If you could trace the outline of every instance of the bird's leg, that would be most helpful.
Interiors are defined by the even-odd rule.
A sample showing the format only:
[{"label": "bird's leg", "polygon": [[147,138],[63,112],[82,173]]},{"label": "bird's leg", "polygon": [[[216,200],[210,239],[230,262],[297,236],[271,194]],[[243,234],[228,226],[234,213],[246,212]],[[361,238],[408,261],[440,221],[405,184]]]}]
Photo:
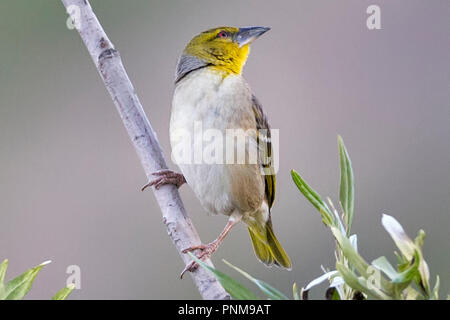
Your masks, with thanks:
[{"label": "bird's leg", "polygon": [[[231,215],[225,227],[216,240],[208,244],[202,244],[190,247],[183,250],[182,253],[185,253],[197,250],[201,250],[197,257],[199,259],[204,260],[210,258],[212,254],[216,251],[226,236],[236,223],[237,223],[241,220],[241,216],[237,217],[233,215]],[[181,279],[187,271],[192,272],[196,270],[199,266],[197,262],[193,261],[186,265],[180,276]]]},{"label": "bird's leg", "polygon": [[157,189],[163,185],[168,184],[172,184],[176,186],[178,188],[185,183],[186,183],[186,181],[183,175],[181,174],[168,169],[164,169],[152,173],[152,175],[156,176],[156,178],[152,180],[151,180],[145,185],[140,189],[143,191],[148,187],[153,186]]}]

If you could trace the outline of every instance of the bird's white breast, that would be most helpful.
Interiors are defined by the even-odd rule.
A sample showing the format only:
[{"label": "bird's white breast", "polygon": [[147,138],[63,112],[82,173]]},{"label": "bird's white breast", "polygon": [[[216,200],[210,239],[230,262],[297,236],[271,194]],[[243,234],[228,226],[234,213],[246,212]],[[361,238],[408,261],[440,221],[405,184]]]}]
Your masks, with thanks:
[{"label": "bird's white breast", "polygon": [[[225,77],[219,72],[208,68],[204,68],[190,73],[177,84],[173,97],[170,127],[170,136],[172,151],[190,149],[194,154],[195,148],[203,137],[194,133],[194,125],[201,125],[203,133],[210,129],[220,130],[225,138],[225,129],[242,127],[242,121],[255,121],[252,109],[252,95],[244,79],[239,75],[229,75]],[[188,183],[207,211],[214,213],[230,214],[235,210],[231,192],[231,178],[225,165],[200,163],[181,163],[177,162]],[[195,160],[193,155],[191,162]]]}]

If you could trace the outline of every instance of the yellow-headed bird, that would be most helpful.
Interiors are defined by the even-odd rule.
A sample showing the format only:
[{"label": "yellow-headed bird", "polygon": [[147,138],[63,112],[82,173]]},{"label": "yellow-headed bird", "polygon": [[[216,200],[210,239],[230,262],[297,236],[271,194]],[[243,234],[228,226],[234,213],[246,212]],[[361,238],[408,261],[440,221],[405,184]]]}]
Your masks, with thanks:
[{"label": "yellow-headed bird", "polygon": [[[185,181],[191,187],[205,209],[209,212],[215,214],[221,213],[229,217],[228,223],[216,240],[208,244],[187,248],[184,252],[200,250],[198,257],[204,259],[214,253],[232,227],[241,220],[247,224],[254,251],[259,260],[269,266],[274,264],[289,269],[291,268],[291,261],[273,233],[270,210],[273,204],[275,195],[275,172],[266,166],[264,159],[270,158],[272,153],[269,125],[261,107],[241,74],[249,53],[251,43],[271,28],[263,27],[220,27],[205,31],[196,36],[189,42],[179,60],[177,67],[170,125],[170,137],[173,154],[176,150],[190,151],[194,150],[194,156],[187,161],[176,161],[183,175],[167,170],[154,173],[157,178],[146,185],[158,187],[169,182],[180,187]],[[205,138],[194,131],[199,125],[204,133],[212,129],[225,135],[229,129],[241,129],[247,139],[244,162],[231,163],[226,161],[220,163],[203,161],[195,154],[196,148]],[[249,152],[251,145],[257,145],[258,160],[254,162],[249,161]],[[183,272],[194,270],[198,264],[190,263]],[[226,140],[216,138],[220,143]],[[220,147],[214,151],[221,153]]]}]

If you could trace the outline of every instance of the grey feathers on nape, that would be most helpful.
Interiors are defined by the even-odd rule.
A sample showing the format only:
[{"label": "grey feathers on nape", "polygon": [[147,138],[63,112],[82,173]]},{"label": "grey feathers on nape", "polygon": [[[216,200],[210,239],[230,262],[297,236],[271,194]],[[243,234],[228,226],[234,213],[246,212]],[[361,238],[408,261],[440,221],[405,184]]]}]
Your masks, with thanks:
[{"label": "grey feathers on nape", "polygon": [[177,64],[175,78],[175,83],[176,83],[189,73],[195,70],[205,67],[209,65],[210,64],[194,56],[186,54],[183,54],[179,59]]}]

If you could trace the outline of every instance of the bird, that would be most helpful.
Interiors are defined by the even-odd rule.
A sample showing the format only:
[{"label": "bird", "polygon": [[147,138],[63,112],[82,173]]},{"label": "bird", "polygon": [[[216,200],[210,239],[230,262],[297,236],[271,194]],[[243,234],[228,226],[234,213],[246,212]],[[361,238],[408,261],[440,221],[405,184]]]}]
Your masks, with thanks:
[{"label": "bird", "polygon": [[[290,270],[292,266],[291,260],[274,234],[271,215],[271,209],[274,203],[276,185],[275,172],[271,164],[272,146],[269,123],[261,105],[242,75],[243,68],[248,58],[251,43],[269,30],[269,27],[218,27],[204,31],[192,38],[185,48],[178,61],[175,76],[175,87],[173,96],[170,123],[170,139],[173,160],[175,150],[184,150],[184,161],[175,161],[180,169],[181,173],[166,169],[154,172],[155,178],[148,182],[142,189],[152,186],[157,189],[165,184],[173,184],[179,187],[185,183],[191,187],[205,210],[213,215],[222,214],[229,217],[224,229],[214,241],[186,248],[183,253],[198,251],[197,258],[204,260],[213,254],[233,227],[240,221],[246,223],[256,257],[267,266],[273,265]],[[212,162],[196,161],[195,146],[204,138],[195,133],[195,126],[200,124],[203,133],[208,130],[225,135],[231,130],[242,130],[247,141],[245,145],[245,160],[240,162],[236,161],[233,154],[233,161]],[[187,264],[181,275],[188,271],[194,271],[199,265],[193,261]],[[257,161],[249,162],[251,146],[257,149]],[[194,157],[186,156],[191,149],[194,149]],[[222,153],[219,145],[214,153]],[[224,139],[216,139],[223,143]],[[238,149],[232,145],[233,151]],[[206,150],[199,150],[200,154]]]}]

